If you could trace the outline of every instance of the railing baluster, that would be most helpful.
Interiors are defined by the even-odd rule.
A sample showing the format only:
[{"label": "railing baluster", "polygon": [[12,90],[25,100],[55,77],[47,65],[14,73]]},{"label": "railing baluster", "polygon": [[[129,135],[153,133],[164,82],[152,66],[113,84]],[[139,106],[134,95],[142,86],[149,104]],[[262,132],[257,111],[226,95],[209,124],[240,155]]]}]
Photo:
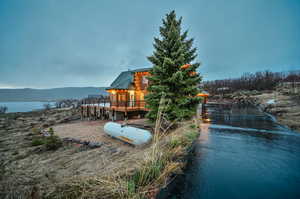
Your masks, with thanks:
[{"label": "railing baluster", "polygon": [[[126,108],[130,107],[128,108],[145,108],[146,104],[147,103],[143,100],[129,100],[125,101],[107,101],[108,104],[109,102],[110,106],[111,107],[115,107]],[[105,107],[106,101],[105,100],[103,104]]]}]

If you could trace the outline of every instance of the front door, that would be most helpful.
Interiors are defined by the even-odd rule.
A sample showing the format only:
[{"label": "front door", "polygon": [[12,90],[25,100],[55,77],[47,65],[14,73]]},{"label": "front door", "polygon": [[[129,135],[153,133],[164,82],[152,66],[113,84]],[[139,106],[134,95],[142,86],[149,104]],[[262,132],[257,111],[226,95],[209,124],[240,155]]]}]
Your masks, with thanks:
[{"label": "front door", "polygon": [[134,105],[135,101],[135,95],[134,91],[129,91],[129,105],[130,107],[134,107],[135,103]]}]

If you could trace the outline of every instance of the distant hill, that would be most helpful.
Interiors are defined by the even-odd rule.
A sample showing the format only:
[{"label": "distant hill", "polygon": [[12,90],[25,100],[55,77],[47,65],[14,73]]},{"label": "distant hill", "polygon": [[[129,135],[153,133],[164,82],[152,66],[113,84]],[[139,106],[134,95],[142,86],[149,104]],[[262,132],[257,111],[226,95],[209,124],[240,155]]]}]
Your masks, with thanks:
[{"label": "distant hill", "polygon": [[17,101],[50,101],[62,99],[79,99],[87,97],[89,95],[105,95],[109,94],[105,91],[106,87],[66,87],[62,88],[42,89],[32,89],[28,88],[20,89],[0,89],[0,102]]}]

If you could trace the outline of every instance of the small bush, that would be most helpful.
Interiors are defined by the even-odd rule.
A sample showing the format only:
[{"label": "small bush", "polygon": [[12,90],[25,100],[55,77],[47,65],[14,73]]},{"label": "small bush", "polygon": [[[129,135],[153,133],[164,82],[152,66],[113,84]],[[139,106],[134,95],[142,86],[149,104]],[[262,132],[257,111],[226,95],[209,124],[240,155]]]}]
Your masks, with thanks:
[{"label": "small bush", "polygon": [[32,146],[37,146],[42,145],[46,142],[42,139],[38,138],[34,139],[33,139],[31,143]]},{"label": "small bush", "polygon": [[43,105],[45,110],[50,110],[51,106],[50,103],[46,103]]},{"label": "small bush", "polygon": [[52,134],[51,136],[47,137],[46,136],[45,142],[45,146],[47,150],[55,150],[62,146],[62,142],[60,138],[57,136]]},{"label": "small bush", "polygon": [[[62,141],[58,136],[54,135],[54,132],[52,128],[50,128],[49,131],[50,136],[46,137],[39,137],[32,140],[31,145],[34,146],[45,145],[46,150],[55,150],[62,146],[63,142]],[[37,133],[38,131],[37,129],[33,129],[33,132]]]},{"label": "small bush", "polygon": [[40,130],[37,128],[32,128],[32,131],[34,135],[36,135],[40,134]]},{"label": "small bush", "polygon": [[129,197],[134,196],[136,192],[136,185],[134,181],[132,180],[128,180],[127,183],[127,193]]},{"label": "small bush", "polygon": [[191,124],[190,127],[190,128],[195,129],[196,127],[196,125],[195,124]]}]

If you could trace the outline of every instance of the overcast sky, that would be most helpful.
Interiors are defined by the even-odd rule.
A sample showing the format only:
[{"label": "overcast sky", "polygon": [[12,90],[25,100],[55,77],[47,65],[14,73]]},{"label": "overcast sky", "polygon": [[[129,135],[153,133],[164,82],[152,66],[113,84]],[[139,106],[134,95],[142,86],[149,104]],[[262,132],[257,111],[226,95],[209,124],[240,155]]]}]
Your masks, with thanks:
[{"label": "overcast sky", "polygon": [[44,88],[76,86],[108,86],[120,72],[125,70],[152,66],[146,57],[152,54],[153,48],[153,37],[158,36],[162,18],[170,11],[174,9],[178,16],[183,16],[183,28],[189,30],[189,36],[195,39],[194,45],[198,48],[198,59],[202,64],[199,70],[205,80],[236,77],[246,72],[254,72],[268,69],[274,71],[300,70],[300,0],[196,0],[182,1],[166,0],[162,1],[136,0],[119,1],[113,0],[23,0],[0,0],[0,88],[6,87],[11,88],[21,87]]}]

